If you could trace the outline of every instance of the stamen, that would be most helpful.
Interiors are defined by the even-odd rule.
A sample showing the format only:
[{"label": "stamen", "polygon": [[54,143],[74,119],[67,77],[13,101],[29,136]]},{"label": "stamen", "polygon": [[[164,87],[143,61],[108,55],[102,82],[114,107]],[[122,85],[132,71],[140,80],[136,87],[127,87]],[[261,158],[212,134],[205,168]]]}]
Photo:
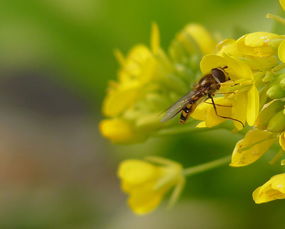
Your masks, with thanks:
[{"label": "stamen", "polygon": [[266,13],[266,18],[275,20],[275,21],[280,23],[284,25],[285,25],[285,19],[279,16],[269,13],[267,15]]}]

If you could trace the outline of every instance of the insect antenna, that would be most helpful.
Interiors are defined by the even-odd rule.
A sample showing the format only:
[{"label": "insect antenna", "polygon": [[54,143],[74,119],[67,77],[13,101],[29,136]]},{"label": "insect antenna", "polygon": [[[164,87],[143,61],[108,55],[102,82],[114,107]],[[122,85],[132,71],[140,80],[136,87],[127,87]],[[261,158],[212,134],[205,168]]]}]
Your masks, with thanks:
[{"label": "insect antenna", "polygon": [[211,99],[211,101],[213,106],[216,114],[217,116],[222,118],[231,120],[239,122],[243,127],[245,127],[244,123],[237,119],[232,118],[230,117],[222,116],[217,113],[216,105],[212,96],[210,95],[207,96]]}]

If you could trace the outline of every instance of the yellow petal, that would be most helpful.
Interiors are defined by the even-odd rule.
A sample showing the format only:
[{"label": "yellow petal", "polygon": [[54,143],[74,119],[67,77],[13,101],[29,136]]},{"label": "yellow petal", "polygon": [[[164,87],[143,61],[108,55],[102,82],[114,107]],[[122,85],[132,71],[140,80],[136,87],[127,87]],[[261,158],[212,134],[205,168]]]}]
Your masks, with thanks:
[{"label": "yellow petal", "polygon": [[206,128],[207,127],[205,122],[204,121],[199,123],[195,126],[198,128]]},{"label": "yellow petal", "polygon": [[285,197],[285,173],[281,174],[279,174],[274,176],[268,181],[264,184],[258,188],[253,192],[253,198],[256,204],[257,203],[258,204],[268,202],[274,200],[280,199],[284,199]]},{"label": "yellow petal", "polygon": [[[245,93],[239,93],[241,94],[236,94],[233,98],[232,112],[232,116],[233,118],[238,120],[242,122],[243,123],[245,123],[246,119],[247,109],[247,97]],[[234,123],[233,121],[234,126],[239,130],[243,129],[243,125],[241,125],[241,123],[235,121]]]},{"label": "yellow petal", "polygon": [[223,98],[218,98],[213,101],[215,101],[217,113],[216,113],[214,108],[212,104],[209,104],[210,106],[207,111],[206,126],[208,127],[212,127],[218,125],[223,122],[228,120],[219,116],[227,117],[231,117],[231,104],[227,99]]},{"label": "yellow petal", "polygon": [[275,139],[274,135],[270,132],[257,129],[252,129],[246,134],[244,138],[237,143],[233,152],[232,156],[232,160],[230,166],[237,167],[245,166],[250,164],[254,162],[260,158],[269,148],[273,143],[274,143]]},{"label": "yellow petal", "polygon": [[125,83],[134,80],[143,78],[143,74],[142,73],[149,62],[149,61],[153,59],[153,56],[150,50],[146,46],[142,45],[137,45],[131,49],[126,58],[123,66],[122,67],[120,72],[124,72],[119,74],[119,78],[121,82]]},{"label": "yellow petal", "polygon": [[278,56],[280,60],[284,63],[285,63],[285,40],[283,40],[280,44],[278,48]]},{"label": "yellow petal", "polygon": [[237,45],[240,52],[244,55],[246,55],[258,57],[264,57],[272,55],[275,53],[275,47],[271,45],[271,41],[274,39],[278,39],[280,36],[276,34],[264,32],[253,32],[255,33],[250,33],[243,36],[237,40]]},{"label": "yellow petal", "polygon": [[238,50],[236,42],[234,39],[227,39],[218,43],[217,47],[218,51],[218,55],[236,56],[240,56],[241,55],[239,51]]},{"label": "yellow petal", "polygon": [[127,87],[118,89],[110,92],[105,98],[103,102],[103,114],[109,117],[114,117],[119,115],[127,109],[131,107],[139,97],[140,95],[139,85],[138,84],[128,85]]},{"label": "yellow petal", "polygon": [[164,192],[158,192],[151,190],[140,189],[135,192],[131,194],[128,200],[128,203],[133,212],[139,215],[141,215],[149,213],[156,209],[160,203],[163,197]]},{"label": "yellow petal", "polygon": [[279,137],[279,143],[283,151],[285,151],[285,132],[282,132]]},{"label": "yellow petal", "polygon": [[122,162],[119,166],[118,173],[119,178],[123,180],[128,183],[135,185],[141,184],[147,181],[155,179],[160,175],[159,172],[158,167],[153,165],[150,163],[141,160],[137,160],[131,159],[130,160],[126,160]]},{"label": "yellow petal", "polygon": [[99,127],[101,134],[105,137],[109,139],[114,143],[127,143],[132,142],[137,140],[138,141],[143,136],[139,136],[136,132],[133,125],[130,123],[122,119],[116,118],[112,119],[110,119],[102,120],[99,125]]},{"label": "yellow petal", "polygon": [[272,68],[277,65],[278,65],[278,57],[274,55],[269,55],[271,56],[261,57],[260,57],[244,56],[242,58],[245,63],[249,65],[252,70],[258,70],[263,71],[263,72]]},{"label": "yellow petal", "polygon": [[254,47],[267,46],[270,40],[275,38],[279,38],[279,35],[273,33],[263,32],[255,32],[247,35],[245,35],[245,39],[244,42],[246,46]]},{"label": "yellow petal", "polygon": [[202,26],[198,24],[190,24],[184,29],[185,33],[191,36],[198,45],[200,48],[203,54],[207,54],[213,52],[215,48],[216,43],[215,41],[209,32]]},{"label": "yellow petal", "polygon": [[[191,115],[192,118],[203,121],[197,127],[201,128],[204,127],[212,127],[217,125],[227,120],[216,115],[216,113],[213,106],[209,99],[208,103],[203,103],[199,104],[195,110]],[[231,117],[231,102],[227,99],[221,97],[219,98],[214,98],[218,115],[227,117]]]},{"label": "yellow petal", "polygon": [[[238,42],[232,39],[226,39],[218,44],[217,47],[218,50],[217,54],[223,56],[228,56],[242,60],[245,63],[249,65],[251,69],[264,71],[269,69],[277,65],[278,63],[278,58],[274,55],[265,56],[259,57],[247,55],[244,53],[242,53],[243,49],[239,49]],[[249,44],[253,41],[251,40],[250,35],[248,40]],[[271,47],[270,50],[272,51]],[[275,53],[275,48],[274,51]]]},{"label": "yellow petal", "polygon": [[285,10],[285,0],[279,0],[279,2],[283,10]]},{"label": "yellow petal", "polygon": [[254,86],[252,86],[250,90],[248,92],[247,109],[247,121],[250,126],[253,126],[255,122],[259,112],[259,93],[256,87]]},{"label": "yellow petal", "polygon": [[202,73],[205,74],[209,74],[213,68],[221,68],[227,66],[228,68],[224,70],[229,76],[231,80],[246,79],[253,79],[253,75],[251,70],[248,65],[238,60],[232,58],[228,56],[222,56],[214,55],[208,54],[210,55],[205,55],[202,59],[200,63],[200,68]]},{"label": "yellow petal", "polygon": [[191,115],[191,117],[197,120],[206,120],[207,116],[207,111],[210,106],[213,106],[210,104],[204,103],[200,103],[202,104],[199,104]]}]

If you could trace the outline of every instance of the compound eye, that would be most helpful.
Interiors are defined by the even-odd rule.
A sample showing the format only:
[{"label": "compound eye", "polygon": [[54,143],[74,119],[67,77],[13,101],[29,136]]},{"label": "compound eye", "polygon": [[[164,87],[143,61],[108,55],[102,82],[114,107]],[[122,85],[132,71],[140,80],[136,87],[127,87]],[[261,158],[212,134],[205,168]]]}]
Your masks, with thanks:
[{"label": "compound eye", "polygon": [[226,80],[226,76],[223,70],[222,70],[218,68],[214,68],[213,70],[212,68],[212,73],[213,77],[221,83],[225,82]]}]

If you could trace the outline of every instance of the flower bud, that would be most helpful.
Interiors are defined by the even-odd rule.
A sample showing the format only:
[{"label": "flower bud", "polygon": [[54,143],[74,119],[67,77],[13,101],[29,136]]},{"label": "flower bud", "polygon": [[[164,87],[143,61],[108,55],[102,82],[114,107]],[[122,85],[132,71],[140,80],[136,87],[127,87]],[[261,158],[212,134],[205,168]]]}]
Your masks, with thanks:
[{"label": "flower bud", "polygon": [[275,114],[283,110],[284,104],[284,102],[280,100],[275,100],[271,102],[266,104],[265,104],[258,117],[255,123],[255,126],[259,128],[264,130],[268,128],[267,127],[270,121]]},{"label": "flower bud", "polygon": [[284,97],[285,97],[285,90],[283,90],[279,83],[277,84],[275,84],[268,89],[266,93],[269,98],[272,99],[278,99]]},{"label": "flower bud", "polygon": [[268,70],[262,80],[265,84],[266,83],[272,81],[274,78],[274,76],[272,72],[269,71]]},{"label": "flower bud", "polygon": [[285,76],[284,74],[282,74],[284,77],[284,78],[280,80],[280,85],[283,90],[285,90]]},{"label": "flower bud", "polygon": [[284,111],[280,111],[276,114],[275,114],[269,122],[267,128],[269,131],[274,132],[281,132],[285,130],[285,116],[283,112]]}]

